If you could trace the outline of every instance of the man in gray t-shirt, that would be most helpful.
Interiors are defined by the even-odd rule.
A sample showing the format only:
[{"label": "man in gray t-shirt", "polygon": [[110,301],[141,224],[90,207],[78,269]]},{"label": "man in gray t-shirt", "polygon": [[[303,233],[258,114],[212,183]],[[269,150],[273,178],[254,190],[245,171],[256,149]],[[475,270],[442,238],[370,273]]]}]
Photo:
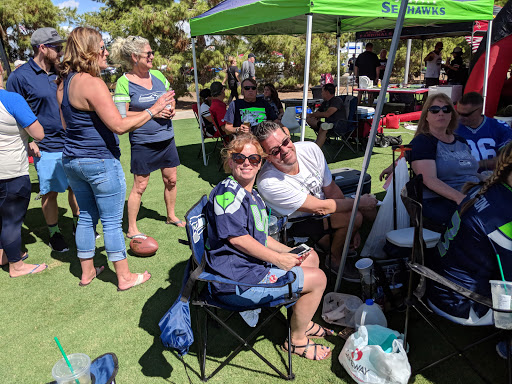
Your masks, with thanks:
[{"label": "man in gray t-shirt", "polygon": [[254,80],[256,80],[255,73],[255,68],[254,64],[255,60],[255,55],[251,52],[248,56],[248,60],[243,62],[242,64],[241,75],[241,81],[242,83],[245,79],[250,78]]},{"label": "man in gray t-shirt", "polygon": [[[327,131],[333,128],[339,120],[346,120],[345,108],[341,99],[335,96],[335,86],[332,84],[325,84],[322,89],[322,98],[324,101],[316,112],[307,115],[306,121],[310,127],[318,133],[316,144],[320,147],[322,147],[327,137]],[[325,119],[325,122],[320,121],[321,118]]]}]

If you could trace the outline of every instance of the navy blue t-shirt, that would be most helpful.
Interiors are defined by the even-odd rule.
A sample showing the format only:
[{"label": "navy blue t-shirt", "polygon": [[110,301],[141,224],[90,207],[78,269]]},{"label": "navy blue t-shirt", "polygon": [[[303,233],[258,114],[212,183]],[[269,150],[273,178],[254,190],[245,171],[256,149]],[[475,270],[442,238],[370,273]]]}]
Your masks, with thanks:
[{"label": "navy blue t-shirt", "polygon": [[[247,192],[231,175],[216,186],[211,192],[206,208],[206,212],[208,223],[207,269],[223,277],[250,284],[257,284],[264,278],[270,268],[270,264],[261,260],[245,254],[230,244],[227,238],[249,235],[256,239],[260,244],[266,245],[268,230],[268,218],[265,204],[255,189],[251,193]],[[212,293],[235,293],[235,287],[227,284],[213,284]]]},{"label": "navy blue t-shirt", "polygon": [[[505,184],[497,184],[491,187],[461,218],[458,211],[452,216],[452,222],[440,243],[430,266],[435,271],[446,278],[462,286],[487,297],[491,297],[491,292],[489,280],[501,280],[500,272],[496,254],[499,254],[505,279],[512,282],[512,188]],[[437,307],[450,315],[461,318],[468,318],[471,305],[480,318],[488,311],[487,307],[476,304],[451,290],[432,282],[428,289],[428,298]],[[478,191],[480,187],[476,187],[467,194],[472,198]]]},{"label": "navy blue t-shirt", "polygon": [[55,81],[57,77],[53,71],[48,73],[39,67],[32,58],[28,62],[12,72],[7,81],[6,89],[11,92],[15,92],[23,96],[28,103],[40,123],[43,127],[45,136],[44,139],[37,143],[40,149],[49,152],[63,152],[65,134],[60,117],[60,111],[56,95],[57,87]]}]

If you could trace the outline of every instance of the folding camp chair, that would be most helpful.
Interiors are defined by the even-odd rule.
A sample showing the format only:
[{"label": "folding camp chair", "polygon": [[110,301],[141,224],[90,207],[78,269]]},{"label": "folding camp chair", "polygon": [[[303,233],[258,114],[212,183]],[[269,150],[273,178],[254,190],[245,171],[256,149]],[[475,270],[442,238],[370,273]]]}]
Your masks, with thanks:
[{"label": "folding camp chair", "polygon": [[[198,114],[197,104],[192,104],[192,109],[197,121],[203,132],[203,138],[215,140],[215,144],[214,148],[210,152],[206,153],[206,162],[208,163],[209,158],[211,154],[215,152],[219,143],[224,144],[229,142],[229,136],[224,133],[217,125],[213,118],[211,123],[202,116],[202,120],[203,124],[201,124]],[[199,148],[198,159],[202,154],[202,148]]]},{"label": "folding camp chair", "polygon": [[[425,266],[425,246],[423,238],[423,227],[422,204],[418,202],[418,198],[422,193],[422,175],[418,175],[406,184],[401,193],[402,200],[409,214],[414,227],[414,239],[410,261],[408,264],[410,268],[408,291],[406,303],[406,313],[404,331],[404,345],[407,345],[410,316],[410,309],[414,308],[417,312],[442,338],[448,344],[453,348],[454,352],[447,355],[419,369],[415,370],[415,374],[430,368],[455,356],[461,356],[479,377],[485,382],[489,382],[470,361],[464,354],[470,349],[499,335],[502,331],[494,333],[464,347],[459,347],[441,331],[431,318],[432,311],[422,300],[426,290],[426,279],[432,280],[463,296],[495,311],[508,313],[512,311],[493,308],[492,300],[457,284],[447,279]],[[509,383],[512,383],[510,350],[508,356],[508,371]],[[414,272],[420,276],[419,283],[413,293]],[[510,345],[511,337],[511,332],[509,329],[507,341]]]},{"label": "folding camp chair", "polygon": [[[206,259],[205,245],[207,241],[207,219],[205,213],[205,208],[208,198],[204,195],[186,214],[187,234],[192,254],[191,259],[195,269],[200,266],[202,270],[193,289],[191,304],[197,308],[197,322],[200,346],[198,356],[200,363],[202,381],[207,381],[224,367],[245,347],[253,352],[282,378],[286,380],[295,379],[292,370],[291,347],[288,351],[288,363],[287,372],[283,372],[278,369],[266,358],[255,349],[251,343],[254,338],[266,327],[270,320],[280,313],[281,309],[284,305],[287,309],[286,323],[288,332],[288,338],[291,339],[291,329],[290,325],[291,307],[298,299],[298,295],[292,293],[292,284],[295,279],[295,274],[291,271],[277,280],[274,284],[258,284],[257,287],[280,287],[288,285],[290,294],[265,304],[248,307],[237,307],[225,304],[210,293],[209,283],[219,283],[249,287],[255,285],[233,281],[205,271]],[[214,319],[216,323],[229,332],[239,343],[238,347],[233,350],[230,354],[209,376],[205,375],[208,334],[208,323],[209,319]],[[245,339],[236,332],[228,323],[234,314],[260,308],[270,308],[270,313]],[[204,320],[201,328],[199,318],[199,312],[204,312]],[[224,310],[230,313],[226,316],[222,317],[216,310]],[[198,282],[205,282],[205,285]]]},{"label": "folding camp chair", "polygon": [[357,153],[359,142],[358,137],[355,138],[356,142],[356,147],[355,150],[350,142],[350,140],[355,130],[358,133],[357,105],[357,97],[349,95],[338,96],[343,102],[347,118],[346,119],[337,121],[334,126],[328,133],[328,137],[336,139],[331,142],[334,143],[341,142],[333,158],[334,160],[345,146],[351,150],[354,154]]}]

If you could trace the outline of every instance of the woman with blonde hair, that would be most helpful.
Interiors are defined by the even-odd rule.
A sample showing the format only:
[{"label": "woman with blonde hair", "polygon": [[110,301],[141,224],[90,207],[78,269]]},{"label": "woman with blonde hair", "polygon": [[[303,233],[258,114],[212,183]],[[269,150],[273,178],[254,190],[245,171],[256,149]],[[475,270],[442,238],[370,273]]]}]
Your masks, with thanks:
[{"label": "woman with blonde hair", "polygon": [[134,130],[148,122],[154,116],[159,114],[173,100],[173,92],[168,92],[159,97],[153,105],[145,110],[124,118],[119,114],[106,85],[100,78],[100,71],[108,66],[107,62],[108,52],[99,32],[91,28],[79,27],[73,30],[68,38],[59,76],[57,97],[61,106],[61,113],[66,129],[66,135],[63,156],[63,164],[70,184],[75,193],[80,210],[80,214],[76,232],[77,255],[80,259],[82,270],[80,286],[87,286],[104,268],[94,268],[93,258],[95,253],[95,228],[99,218],[102,221],[105,247],[108,259],[113,262],[118,279],[118,290],[123,291],[145,282],[152,276],[148,272],[137,274],[131,273],[127,262],[124,237],[121,229],[126,189],[126,183],[120,161],[120,152],[117,134],[123,134]]},{"label": "woman with blonde hair", "polygon": [[[171,120],[175,113],[174,100],[170,105],[152,118],[136,131],[130,133],[131,155],[131,164],[130,171],[134,176],[134,182],[127,202],[128,224],[127,237],[131,239],[136,238],[146,238],[145,234],[140,232],[137,226],[137,217],[139,212],[142,196],[146,189],[152,172],[160,169],[164,185],[164,200],[166,207],[166,223],[181,227],[185,225],[175,214],[177,171],[177,167],[180,162],[175,142],[173,125]],[[112,52],[111,59],[129,70],[120,77],[117,82],[114,100],[119,110],[122,115],[131,116],[139,113],[152,105],[155,98],[170,90],[170,84],[163,74],[157,70],[153,69],[154,54],[148,40],[139,36],[129,36],[125,38],[117,38],[112,45]]]},{"label": "woman with blonde hair", "polygon": [[435,230],[447,225],[457,207],[466,195],[460,191],[466,182],[478,182],[480,178],[477,177],[478,163],[471,154],[471,150],[465,139],[454,134],[459,119],[450,98],[444,94],[434,94],[427,99],[423,108],[415,136],[411,143],[410,161],[412,169],[416,175],[422,174],[424,186],[423,195],[423,214],[426,219],[425,226]]},{"label": "woman with blonde hair", "polygon": [[[330,348],[312,342],[310,338],[330,336],[333,332],[311,321],[317,309],[326,286],[326,276],[319,268],[319,261],[317,253],[311,250],[305,259],[291,253],[291,248],[278,242],[268,235],[268,218],[265,204],[253,186],[264,155],[263,150],[256,138],[251,134],[240,134],[223,150],[224,170],[232,174],[219,184],[212,190],[206,208],[209,248],[207,252],[207,268],[220,276],[237,281],[252,284],[274,283],[280,277],[291,271],[295,274],[296,278],[292,285],[293,292],[301,295],[294,306],[291,321],[291,339],[284,342],[283,349],[291,348],[293,353],[312,360],[324,360],[332,354]],[[250,306],[256,304],[263,304],[288,294],[288,286],[264,288],[253,287],[248,289],[222,284],[212,284],[212,292],[220,300],[229,305],[238,306]]]},{"label": "woman with blonde hair", "polygon": [[238,100],[238,86],[240,82],[239,71],[236,65],[237,61],[235,57],[229,55],[228,61],[230,65],[226,70],[226,76],[222,82],[223,86],[227,81],[230,92],[230,96],[228,100],[228,105],[233,99]]}]

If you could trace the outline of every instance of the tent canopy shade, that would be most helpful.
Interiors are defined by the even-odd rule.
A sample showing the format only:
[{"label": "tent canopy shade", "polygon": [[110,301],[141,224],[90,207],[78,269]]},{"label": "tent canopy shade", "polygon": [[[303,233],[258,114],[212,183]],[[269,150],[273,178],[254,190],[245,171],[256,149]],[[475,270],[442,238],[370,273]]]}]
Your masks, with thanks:
[{"label": "tent canopy shade", "polygon": [[[345,32],[365,31],[369,29],[378,30],[394,28],[400,5],[400,1],[365,0],[363,7],[350,0],[226,0],[204,13],[190,20],[191,36],[220,34],[225,35],[283,35],[304,34],[306,30],[306,14],[314,14],[312,33]],[[493,0],[422,0],[417,2],[413,1],[408,5],[404,26],[417,26],[480,20],[492,20]]]}]

